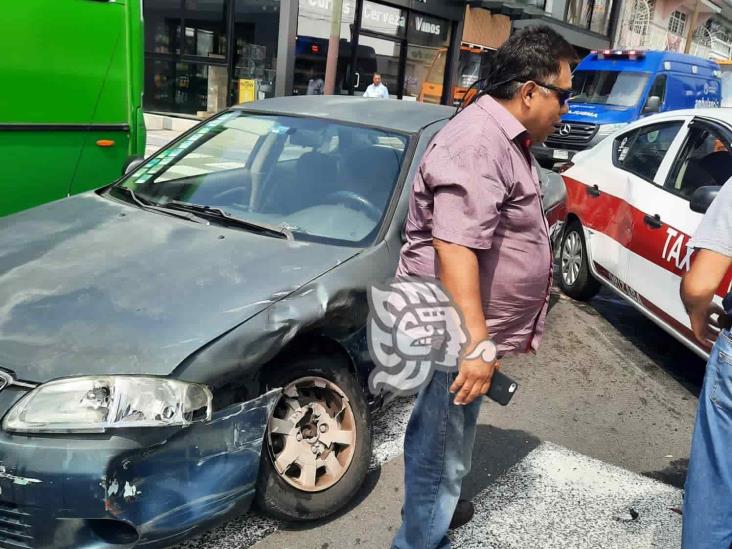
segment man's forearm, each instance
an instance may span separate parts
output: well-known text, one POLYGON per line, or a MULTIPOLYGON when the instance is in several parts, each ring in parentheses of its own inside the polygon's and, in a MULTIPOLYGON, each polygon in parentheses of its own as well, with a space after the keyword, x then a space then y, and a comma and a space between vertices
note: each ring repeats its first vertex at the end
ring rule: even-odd
POLYGON ((470 339, 466 352, 470 352, 476 344, 488 338, 489 334, 482 306, 479 269, 476 254, 469 248, 435 239, 433 244, 437 254, 441 283, 450 294, 463 316, 465 327, 470 339))

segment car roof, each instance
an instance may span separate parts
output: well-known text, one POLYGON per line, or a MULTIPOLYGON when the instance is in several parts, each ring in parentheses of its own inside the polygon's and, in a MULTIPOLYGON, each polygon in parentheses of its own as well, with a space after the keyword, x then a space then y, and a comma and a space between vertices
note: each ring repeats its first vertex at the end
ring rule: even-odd
POLYGON ((722 121, 732 125, 732 108, 718 107, 716 108, 710 108, 688 109, 669 111, 640 119, 644 124, 653 120, 658 120, 671 119, 681 117, 696 116, 714 119, 722 121))
POLYGON ((333 96, 292 96, 275 98, 237 105, 233 109, 259 113, 293 115, 328 119, 339 122, 365 125, 407 133, 417 133, 423 128, 435 122, 449 118, 455 111, 454 107, 421 103, 416 101, 384 100, 350 96, 331 95, 333 96))

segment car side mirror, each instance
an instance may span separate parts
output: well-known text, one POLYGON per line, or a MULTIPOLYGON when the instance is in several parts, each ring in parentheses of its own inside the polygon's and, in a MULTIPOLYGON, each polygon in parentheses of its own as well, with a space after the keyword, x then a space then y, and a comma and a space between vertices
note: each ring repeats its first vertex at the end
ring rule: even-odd
POLYGON ((650 96, 647 101, 645 106, 643 110, 644 113, 656 113, 660 111, 661 101, 660 97, 656 96, 650 96))
POLYGON ((139 167, 145 160, 144 158, 138 156, 129 158, 123 166, 122 175, 126 175, 130 173, 139 167))
POLYGON ((692 195, 690 201, 690 209, 695 212, 701 213, 705 213, 716 197, 721 187, 719 186, 704 186, 698 188, 692 195))

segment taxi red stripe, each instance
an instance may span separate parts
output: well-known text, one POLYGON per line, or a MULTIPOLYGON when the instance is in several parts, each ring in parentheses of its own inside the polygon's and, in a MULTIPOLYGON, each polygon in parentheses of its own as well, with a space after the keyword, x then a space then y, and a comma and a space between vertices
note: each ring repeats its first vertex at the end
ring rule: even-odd
MULTIPOLYGON (((681 277, 687 272, 686 265, 693 262, 693 253, 689 262, 685 261, 687 249, 686 245, 690 236, 662 220, 662 226, 657 229, 651 227, 645 220, 646 213, 638 209, 621 199, 600 190, 600 196, 594 197, 587 191, 591 187, 563 174, 567 190, 567 211, 578 216, 583 225, 608 236, 627 249, 660 267, 681 277), (682 245, 673 259, 668 259, 674 244, 680 236, 684 239, 682 245), (669 228, 677 233, 669 237, 669 228)), ((716 295, 723 297, 729 292, 732 285, 732 269, 730 269, 717 290, 716 295)))

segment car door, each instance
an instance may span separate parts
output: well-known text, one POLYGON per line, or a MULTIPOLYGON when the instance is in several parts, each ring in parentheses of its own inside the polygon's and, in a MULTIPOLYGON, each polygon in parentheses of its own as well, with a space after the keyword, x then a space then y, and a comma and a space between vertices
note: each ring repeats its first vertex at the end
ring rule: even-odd
MULTIPOLYGON (((686 246, 701 221, 702 214, 690 210, 690 198, 699 187, 723 185, 732 175, 732 132, 721 124, 697 117, 690 118, 677 140, 678 146, 653 182, 646 182, 633 190, 633 202, 639 213, 634 217, 633 240, 629 252, 629 269, 642 306, 684 338, 693 341, 688 318, 678 293, 681 276, 690 269, 693 250, 686 246)), ((730 274, 719 292, 720 298, 727 292, 730 274)))

